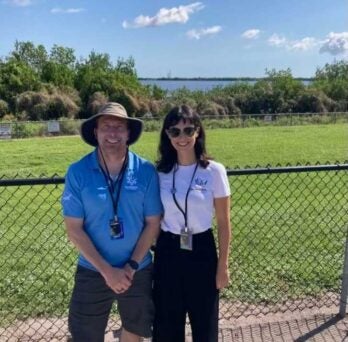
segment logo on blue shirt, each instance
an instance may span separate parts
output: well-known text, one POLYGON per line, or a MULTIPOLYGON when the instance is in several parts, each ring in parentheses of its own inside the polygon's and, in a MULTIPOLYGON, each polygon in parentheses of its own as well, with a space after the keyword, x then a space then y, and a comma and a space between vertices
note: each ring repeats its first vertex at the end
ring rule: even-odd
POLYGON ((126 183, 125 188, 130 190, 134 190, 138 189, 137 182, 137 178, 136 178, 133 170, 129 170, 126 176, 126 183))

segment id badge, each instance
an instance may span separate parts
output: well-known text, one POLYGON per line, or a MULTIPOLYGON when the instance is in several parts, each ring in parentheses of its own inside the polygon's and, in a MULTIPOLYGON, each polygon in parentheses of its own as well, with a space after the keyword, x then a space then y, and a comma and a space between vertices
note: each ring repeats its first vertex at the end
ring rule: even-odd
POLYGON ((124 237, 123 223, 122 222, 119 218, 115 217, 114 219, 110 220, 109 228, 110 230, 110 237, 113 239, 120 239, 124 237))
POLYGON ((180 248, 186 250, 192 251, 192 231, 187 228, 183 228, 181 231, 180 236, 180 248))

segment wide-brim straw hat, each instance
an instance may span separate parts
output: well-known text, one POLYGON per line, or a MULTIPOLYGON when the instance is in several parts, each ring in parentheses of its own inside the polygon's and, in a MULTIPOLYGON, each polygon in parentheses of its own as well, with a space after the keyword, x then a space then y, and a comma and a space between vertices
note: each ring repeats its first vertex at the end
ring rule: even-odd
POLYGON ((95 147, 98 146, 98 142, 95 136, 94 129, 95 131, 97 119, 102 116, 109 116, 116 117, 122 119, 126 119, 128 124, 129 134, 129 138, 127 144, 130 145, 136 142, 140 136, 142 132, 143 128, 143 121, 139 119, 130 117, 129 118, 126 110, 121 104, 113 102, 109 102, 100 108, 97 114, 85 120, 81 125, 80 129, 80 133, 82 138, 86 143, 95 147))

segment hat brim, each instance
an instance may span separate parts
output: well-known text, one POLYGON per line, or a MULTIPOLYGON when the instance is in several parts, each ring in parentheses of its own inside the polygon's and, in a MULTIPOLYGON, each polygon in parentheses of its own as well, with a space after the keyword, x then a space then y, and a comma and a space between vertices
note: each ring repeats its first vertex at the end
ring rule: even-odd
MULTIPOLYGON (((83 140, 88 144, 95 147, 98 146, 98 142, 95 136, 94 130, 96 126, 97 119, 101 116, 105 116, 107 114, 96 114, 83 122, 80 127, 80 134, 83 140)), ((127 144, 130 145, 134 144, 139 138, 142 132, 143 128, 143 122, 139 119, 127 117, 128 118, 120 117, 122 119, 127 120, 129 132, 129 138, 127 144)), ((117 115, 109 115, 114 117, 117 115)))

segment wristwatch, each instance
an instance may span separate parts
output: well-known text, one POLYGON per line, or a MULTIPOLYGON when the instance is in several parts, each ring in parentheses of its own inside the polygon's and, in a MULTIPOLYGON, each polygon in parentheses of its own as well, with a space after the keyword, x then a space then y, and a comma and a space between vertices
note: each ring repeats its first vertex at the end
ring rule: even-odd
POLYGON ((134 261, 136 260, 131 259, 129 260, 127 261, 129 262, 127 262, 131 268, 135 271, 138 270, 139 266, 138 262, 134 261))

